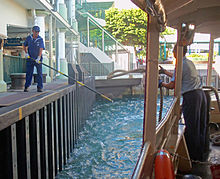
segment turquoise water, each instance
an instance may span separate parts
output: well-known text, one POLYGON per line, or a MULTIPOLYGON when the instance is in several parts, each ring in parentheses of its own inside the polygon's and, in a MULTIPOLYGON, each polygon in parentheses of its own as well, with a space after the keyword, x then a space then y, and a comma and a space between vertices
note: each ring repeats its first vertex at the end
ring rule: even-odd
MULTIPOLYGON (((138 156, 140 152, 142 142, 143 122, 143 116, 144 102, 143 95, 139 97, 126 97, 116 100, 112 103, 99 100, 94 106, 89 119, 87 121, 81 133, 76 147, 68 162, 68 164, 63 171, 59 174, 57 178, 130 178, 136 164, 138 156)), ((164 97, 164 101, 163 116, 164 116, 172 101, 171 97, 164 97)), ((158 102, 158 111, 159 109, 159 100, 158 102)))

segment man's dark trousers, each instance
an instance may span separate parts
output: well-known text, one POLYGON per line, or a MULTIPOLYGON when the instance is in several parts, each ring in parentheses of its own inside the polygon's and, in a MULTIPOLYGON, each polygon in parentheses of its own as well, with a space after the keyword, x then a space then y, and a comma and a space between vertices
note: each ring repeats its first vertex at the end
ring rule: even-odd
POLYGON ((197 89, 183 94, 183 113, 185 121, 186 128, 185 133, 185 137, 189 153, 191 159, 203 161, 203 154, 205 151, 206 130, 207 124, 206 126, 207 114, 207 102, 205 94, 203 90, 199 89, 197 89))
POLYGON ((26 79, 25 88, 29 87, 31 84, 33 74, 34 68, 35 65, 36 67, 38 76, 37 74, 37 87, 38 89, 42 89, 43 87, 43 80, 42 69, 42 65, 41 63, 39 64, 35 62, 28 59, 27 58, 26 67, 26 79))

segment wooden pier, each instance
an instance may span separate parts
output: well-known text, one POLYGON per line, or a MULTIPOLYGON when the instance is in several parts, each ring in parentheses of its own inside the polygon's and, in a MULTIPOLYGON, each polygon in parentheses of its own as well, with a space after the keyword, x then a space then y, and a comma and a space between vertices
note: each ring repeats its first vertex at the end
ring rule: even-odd
MULTIPOLYGON (((62 170, 75 146, 79 133, 88 117, 95 99, 95 94, 82 86, 76 84, 72 85, 65 85, 53 90, 47 90, 43 93, 34 94, 31 96, 25 98, 20 94, 20 100, 5 107, 0 108, 0 139, 1 143, 0 148, 0 178, 8 179, 15 178, 23 179, 27 178, 38 179, 44 179, 53 178, 62 170)), ((90 87, 95 88, 94 78, 88 78, 83 82, 90 87)))

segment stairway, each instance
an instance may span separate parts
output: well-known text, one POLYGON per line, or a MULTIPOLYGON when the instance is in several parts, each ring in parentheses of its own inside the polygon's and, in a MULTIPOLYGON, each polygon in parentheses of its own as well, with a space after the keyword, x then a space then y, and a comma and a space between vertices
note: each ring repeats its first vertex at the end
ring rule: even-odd
MULTIPOLYGON (((123 64, 128 62, 129 54, 128 56, 129 51, 121 44, 100 25, 97 21, 97 19, 87 12, 82 12, 79 10, 77 10, 77 20, 79 25, 80 39, 80 45, 79 50, 81 59, 80 62, 85 69, 93 76, 105 76, 116 69, 120 68, 121 70, 121 65, 118 66, 118 64, 123 64)), ((129 70, 127 66, 125 70, 129 70)))
POLYGON ((92 47, 87 47, 81 43, 79 44, 80 60, 80 64, 87 70, 90 75, 95 76, 106 76, 111 72, 114 70, 114 63, 112 59, 102 51, 98 48, 92 47))

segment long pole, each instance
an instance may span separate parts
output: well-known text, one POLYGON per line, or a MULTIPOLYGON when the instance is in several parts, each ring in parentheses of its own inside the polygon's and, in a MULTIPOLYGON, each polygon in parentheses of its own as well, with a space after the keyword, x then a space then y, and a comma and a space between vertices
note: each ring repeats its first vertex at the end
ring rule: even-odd
MULTIPOLYGON (((114 101, 101 93, 91 88, 83 83, 81 83, 81 82, 66 74, 65 74, 62 72, 46 64, 42 62, 39 63, 59 73, 65 76, 66 77, 71 79, 75 82, 81 85, 82 86, 86 87, 86 88, 95 93, 108 100, 112 102, 114 101)), ((35 61, 37 61, 35 59, 31 58, 29 59, 31 59, 35 61)))

